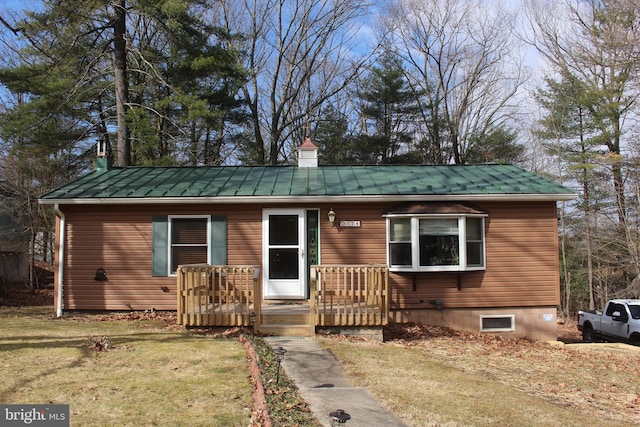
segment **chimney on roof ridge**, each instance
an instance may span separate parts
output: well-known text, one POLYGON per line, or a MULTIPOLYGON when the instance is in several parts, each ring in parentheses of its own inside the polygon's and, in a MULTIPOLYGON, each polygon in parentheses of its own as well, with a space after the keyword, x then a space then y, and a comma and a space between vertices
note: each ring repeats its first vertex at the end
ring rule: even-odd
POLYGON ((311 140, 309 136, 307 136, 303 144, 297 148, 298 156, 298 167, 318 167, 318 148, 311 140))
POLYGON ((110 170, 112 166, 111 159, 107 156, 106 143, 103 141, 99 141, 97 147, 97 157, 98 158, 94 159, 93 166, 94 170, 98 173, 104 172, 110 170))

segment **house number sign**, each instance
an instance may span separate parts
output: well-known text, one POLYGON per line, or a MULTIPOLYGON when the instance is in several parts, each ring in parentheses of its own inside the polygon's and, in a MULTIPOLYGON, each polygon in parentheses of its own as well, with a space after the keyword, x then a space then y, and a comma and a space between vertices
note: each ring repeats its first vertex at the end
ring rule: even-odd
POLYGON ((361 227, 361 221, 359 220, 343 220, 339 221, 339 226, 342 228, 357 228, 361 227))

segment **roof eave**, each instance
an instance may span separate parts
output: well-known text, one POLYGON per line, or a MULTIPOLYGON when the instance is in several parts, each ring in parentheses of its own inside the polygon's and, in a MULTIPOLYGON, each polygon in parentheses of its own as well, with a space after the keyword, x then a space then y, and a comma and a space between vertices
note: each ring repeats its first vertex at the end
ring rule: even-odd
POLYGON ((84 198, 62 199, 38 199, 39 204, 82 205, 112 204, 116 205, 131 204, 243 204, 258 203, 281 204, 302 203, 373 202, 431 201, 448 201, 455 200, 478 201, 569 201, 578 198, 576 194, 567 193, 563 194, 466 194, 438 195, 363 195, 353 196, 343 195, 321 196, 232 196, 210 197, 171 197, 149 198, 84 198))

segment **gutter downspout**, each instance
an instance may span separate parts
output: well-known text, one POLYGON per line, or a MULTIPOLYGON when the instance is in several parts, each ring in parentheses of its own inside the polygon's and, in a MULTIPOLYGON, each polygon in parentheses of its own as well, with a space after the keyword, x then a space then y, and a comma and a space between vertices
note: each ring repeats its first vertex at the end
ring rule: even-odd
POLYGON ((57 283, 57 303, 56 314, 59 319, 63 314, 63 284, 64 262, 65 236, 66 221, 65 214, 60 210, 58 202, 54 206, 54 210, 56 214, 60 219, 59 242, 58 260, 57 283))

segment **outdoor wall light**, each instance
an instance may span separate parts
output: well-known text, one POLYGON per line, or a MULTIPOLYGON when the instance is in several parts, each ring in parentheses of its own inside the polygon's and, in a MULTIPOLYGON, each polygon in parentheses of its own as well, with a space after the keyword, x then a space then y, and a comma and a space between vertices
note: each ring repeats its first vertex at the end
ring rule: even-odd
POLYGON ((334 227, 335 219, 335 213, 333 209, 330 209, 328 213, 328 221, 330 226, 333 227, 334 227))
POLYGON ((96 271, 94 279, 97 281, 106 281, 108 280, 106 272, 103 268, 98 268, 96 271))
POLYGON ((342 409, 338 409, 335 411, 330 413, 329 415, 331 419, 331 426, 335 426, 344 424, 349 420, 351 419, 351 416, 342 409))

